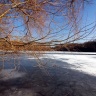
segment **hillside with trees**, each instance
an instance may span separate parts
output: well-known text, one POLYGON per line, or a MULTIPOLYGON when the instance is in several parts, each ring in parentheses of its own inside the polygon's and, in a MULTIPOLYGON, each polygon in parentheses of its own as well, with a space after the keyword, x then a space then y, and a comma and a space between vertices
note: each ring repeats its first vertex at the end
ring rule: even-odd
POLYGON ((46 43, 34 42, 28 43, 30 44, 20 41, 14 41, 16 40, 11 41, 11 44, 8 42, 3 38, 1 38, 0 41, 0 50, 4 50, 9 51, 9 50, 16 51, 67 51, 82 52, 96 52, 96 41, 94 40, 95 41, 91 41, 83 43, 71 43, 65 44, 67 43, 63 44, 59 44, 54 47, 53 47, 50 45, 46 45, 46 43))
POLYGON ((59 51, 68 51, 81 52, 96 52, 96 41, 91 41, 83 43, 78 44, 80 43, 75 43, 63 44, 59 45, 54 48, 54 50, 59 51))

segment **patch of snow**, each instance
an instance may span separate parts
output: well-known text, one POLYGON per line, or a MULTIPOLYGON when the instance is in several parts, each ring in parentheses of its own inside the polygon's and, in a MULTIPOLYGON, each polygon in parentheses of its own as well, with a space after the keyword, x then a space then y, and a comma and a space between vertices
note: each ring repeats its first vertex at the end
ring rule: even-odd
MULTIPOLYGON (((44 56, 44 58, 48 58, 61 61, 64 62, 65 62, 71 65, 71 69, 81 71, 87 74, 93 75, 96 76, 96 55, 79 55, 73 54, 75 55, 70 55, 66 54, 68 55, 64 54, 48 54, 44 56)), ((63 65, 62 67, 64 67, 63 65)))
POLYGON ((25 73, 16 71, 12 69, 5 69, 1 71, 0 76, 1 74, 1 79, 0 80, 4 80, 16 78, 22 77, 26 74, 25 73))

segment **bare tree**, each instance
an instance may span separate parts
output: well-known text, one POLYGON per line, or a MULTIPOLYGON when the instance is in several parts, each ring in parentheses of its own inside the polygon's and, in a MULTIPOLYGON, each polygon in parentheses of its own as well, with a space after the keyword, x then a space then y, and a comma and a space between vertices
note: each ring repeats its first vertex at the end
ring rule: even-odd
MULTIPOLYGON (((24 45, 27 44, 34 42, 45 42, 46 44, 50 44, 49 43, 52 45, 64 42, 72 42, 85 37, 92 32, 90 31, 91 32, 86 32, 85 28, 86 28, 90 25, 83 26, 81 29, 80 25, 82 18, 82 12, 85 4, 90 2, 87 0, 0 0, 0 37, 4 38, 9 43, 12 45, 15 45, 13 44, 12 44, 11 40, 14 40, 14 34, 18 36, 18 38, 21 34, 20 41, 21 39, 24 43, 24 45), (82 33, 82 35, 77 35, 80 33, 82 33)), ((92 29, 92 31, 95 29, 95 24, 92 29)))

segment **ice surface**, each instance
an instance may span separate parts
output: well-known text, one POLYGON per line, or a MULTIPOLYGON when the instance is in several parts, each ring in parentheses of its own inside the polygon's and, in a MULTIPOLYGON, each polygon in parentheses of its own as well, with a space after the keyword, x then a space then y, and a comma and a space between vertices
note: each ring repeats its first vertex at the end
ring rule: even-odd
MULTIPOLYGON (((76 70, 84 73, 87 74, 91 75, 96 76, 96 53, 94 52, 95 53, 89 52, 84 53, 86 52, 63 52, 57 51, 59 52, 55 51, 52 51, 48 52, 42 52, 40 53, 45 53, 38 58, 42 60, 43 58, 43 62, 45 60, 47 64, 51 65, 50 64, 51 61, 51 64, 55 62, 56 63, 56 65, 61 66, 59 67, 65 68, 65 65, 66 64, 70 65, 70 67, 66 67, 67 68, 74 70, 76 70), (59 61, 61 61, 57 64, 56 62, 59 61)), ((38 60, 38 59, 33 57, 32 55, 28 55, 28 54, 23 56, 23 54, 26 54, 23 52, 20 53, 24 53, 18 57, 19 59, 19 61, 23 61, 19 63, 21 63, 21 65, 28 66, 32 66, 36 64, 35 60, 39 61, 38 60)), ((17 71, 17 73, 15 72, 17 75, 14 77, 22 76, 17 71)), ((4 75, 7 71, 10 72, 11 68, 10 70, 6 69, 8 70, 3 70, 4 75)), ((29 50, 27 53, 31 53, 29 50)), ((8 63, 10 62, 6 62, 4 63, 8 63)), ((9 58, 8 56, 6 59, 9 58)), ((8 64, 4 64, 7 65, 8 67, 8 64)), ((14 74, 13 72, 12 74, 14 74)), ((10 64, 9 65, 10 67, 10 64)))
MULTIPOLYGON (((55 53, 51 54, 48 54, 44 56, 44 58, 48 58, 61 61, 65 63, 65 62, 71 65, 71 69, 81 71, 87 74, 93 75, 96 76, 96 55, 93 54, 96 54, 96 53, 87 53, 89 52, 86 53, 82 52, 82 54, 78 52, 67 52, 71 54, 67 54, 66 51, 64 55, 64 53, 59 54, 57 53, 53 54, 55 53), (88 54, 92 54, 91 55, 87 55, 88 54), (83 54, 87 54, 85 55, 83 54)), ((60 65, 60 64, 61 63, 57 64, 60 65)), ((64 67, 63 64, 62 67, 64 67)))
POLYGON ((24 53, 26 52, 20 52, 23 53, 16 56, 16 55, 11 54, 11 56, 7 55, 4 59, 0 58, 0 68, 4 62, 4 69, 1 71, 0 72, 0 96, 43 96, 96 96, 96 53, 88 53, 70 52, 59 52, 55 51, 53 52, 47 52, 42 55, 39 56, 39 59, 36 58, 32 56, 31 52, 27 52, 27 54, 24 53), (14 63, 17 68, 17 70, 14 70, 14 63), (3 59, 4 60, 6 61, 3 62, 3 59), (45 74, 48 73, 49 71, 49 74, 45 74))

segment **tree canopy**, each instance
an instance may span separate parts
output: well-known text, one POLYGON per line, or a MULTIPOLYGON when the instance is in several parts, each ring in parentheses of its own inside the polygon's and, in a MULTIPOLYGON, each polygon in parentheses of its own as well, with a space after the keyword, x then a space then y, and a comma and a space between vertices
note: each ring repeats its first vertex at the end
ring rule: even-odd
POLYGON ((85 37, 89 34, 94 30, 95 26, 92 26, 91 30, 90 32, 86 32, 84 28, 85 28, 91 24, 82 27, 81 29, 80 24, 80 23, 82 19, 83 10, 86 4, 90 3, 90 0, 0 0, 0 38, 4 38, 7 42, 11 44, 11 40, 14 40, 14 38, 18 40, 22 40, 26 44, 28 44, 32 42, 44 42, 47 44, 56 44, 64 42, 72 42, 85 37), (80 33, 82 33, 81 35, 77 35, 80 33))

